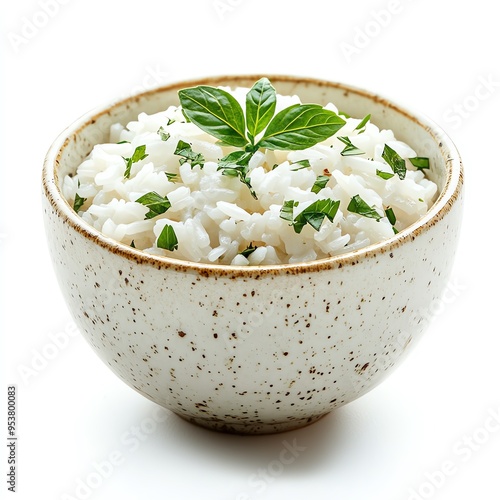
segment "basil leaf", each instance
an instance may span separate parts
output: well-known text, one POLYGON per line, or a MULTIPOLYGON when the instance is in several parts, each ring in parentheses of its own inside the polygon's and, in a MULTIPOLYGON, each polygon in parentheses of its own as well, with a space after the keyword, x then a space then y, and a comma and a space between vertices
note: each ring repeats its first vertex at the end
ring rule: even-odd
POLYGON ((258 248, 257 246, 253 246, 251 242, 250 245, 239 254, 242 255, 247 258, 250 255, 258 248))
POLYGON ((269 123, 274 115, 276 104, 276 91, 267 78, 262 78, 255 83, 246 96, 246 121, 249 134, 253 137, 257 136, 269 123))
POLYGON ((367 114, 356 127, 354 130, 360 131, 357 133, 359 134, 363 133, 366 129, 366 126, 369 121, 371 118, 371 114, 367 114))
POLYGON ((396 217, 392 208, 390 207, 388 207, 385 211, 386 216, 393 227, 396 222, 396 217))
POLYGON ((217 162, 219 167, 218 170, 224 169, 230 167, 248 166, 249 161, 253 155, 245 151, 235 151, 230 153, 217 162))
POLYGON ((175 150, 173 153, 182 157, 179 161, 180 165, 182 165, 187 162, 191 165, 191 169, 198 164, 201 168, 203 168, 205 160, 202 154, 194 152, 190 144, 181 140, 179 140, 175 150))
POLYGON ((179 175, 175 173, 165 172, 164 172, 167 178, 170 182, 177 182, 179 181, 178 176, 179 175))
POLYGON ((359 195, 355 195, 351 200, 347 208, 348 211, 355 213, 368 218, 372 218, 377 220, 377 223, 382 218, 376 210, 368 205, 359 195))
POLYGON ((429 158, 425 157, 415 157, 411 158, 408 158, 412 165, 418 169, 418 170, 429 169, 430 167, 430 163, 429 158))
POLYGON ((394 172, 394 173, 398 175, 401 180, 405 179, 406 173, 406 169, 405 160, 394 150, 385 143, 384 148, 382 155, 383 160, 384 159, 394 172))
POLYGON ((322 175, 321 175, 317 177, 315 182, 311 188, 311 191, 316 194, 320 192, 326 185, 330 179, 330 177, 322 175))
POLYGON ((145 194, 136 200, 136 202, 146 206, 150 211, 145 215, 145 219, 150 219, 164 213, 171 207, 171 203, 169 201, 167 197, 162 197, 157 193, 153 191, 145 194))
POLYGON ((338 137, 338 140, 345 144, 345 148, 341 151, 341 155, 344 156, 350 156, 364 154, 364 152, 355 146, 347 136, 343 137, 338 137))
POLYGON ((172 251, 176 250, 178 247, 178 241, 174 230, 171 225, 166 224, 160 234, 157 240, 157 247, 172 251))
POLYGON ((293 222, 293 208, 297 206, 298 206, 298 202, 296 202, 293 200, 287 200, 289 201, 284 201, 283 205, 280 211, 280 218, 281 218, 289 222, 293 222))
POLYGON ((332 222, 338 210, 341 201, 336 201, 329 199, 325 199, 323 200, 318 200, 314 202, 298 215, 293 222, 293 226, 296 233, 300 233, 305 225, 308 224, 312 226, 318 232, 325 217, 327 217, 332 222))
POLYGON ((224 90, 208 86, 200 86, 181 90, 178 93, 184 114, 195 124, 204 131, 227 144, 238 147, 244 146, 248 143, 245 133, 245 119, 243 111, 240 105, 234 97, 224 90))
POLYGON ((142 145, 137 147, 136 148, 131 159, 132 159, 132 163, 135 163, 140 161, 144 159, 149 155, 145 153, 146 149, 146 145, 142 145))
POLYGON ((376 169, 376 175, 382 178, 382 179, 387 180, 393 177, 394 177, 395 174, 390 173, 382 171, 378 169, 376 169))
POLYGON ((166 132, 163 126, 161 126, 157 132, 157 133, 160 137, 162 141, 166 141, 170 138, 170 134, 166 132))
POLYGON ((301 160, 293 162, 293 164, 298 165, 299 165, 299 167, 295 169, 290 170, 293 171, 298 171, 302 169, 311 167, 310 162, 308 159, 303 159, 305 160, 301 160))
POLYGON ((126 168, 124 174, 125 179, 130 177, 132 165, 144 159, 149 155, 146 152, 146 148, 145 144, 140 146, 136 147, 132 156, 133 157, 128 158, 122 157, 126 163, 126 168))
POLYGON ((275 150, 300 150, 305 149, 323 141, 337 132, 346 122, 332 111, 327 110, 316 104, 297 104, 289 107, 276 114, 268 126, 263 137, 259 142, 257 146, 275 150))
POLYGON ((243 151, 235 151, 222 158, 218 163, 218 170, 223 170, 222 175, 233 177, 239 177, 240 181, 248 187, 252 196, 257 199, 256 194, 251 185, 249 176, 247 176, 248 172, 248 164, 254 153, 243 151))
POLYGON ((79 193, 75 193, 75 198, 73 206, 74 211, 78 213, 78 212, 84 204, 86 202, 87 198, 80 197, 78 194, 79 193))

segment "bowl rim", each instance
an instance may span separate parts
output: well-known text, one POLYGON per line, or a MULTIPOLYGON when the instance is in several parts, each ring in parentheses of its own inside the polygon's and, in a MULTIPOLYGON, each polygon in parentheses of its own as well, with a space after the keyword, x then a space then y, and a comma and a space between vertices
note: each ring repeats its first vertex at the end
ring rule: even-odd
POLYGON ((63 130, 51 145, 45 157, 42 174, 42 183, 44 195, 58 215, 77 232, 106 250, 135 262, 178 271, 193 272, 207 276, 219 276, 256 278, 268 274, 298 274, 355 265, 362 259, 372 258, 384 253, 392 251, 415 238, 430 228, 446 215, 460 195, 463 185, 463 164, 459 153, 453 142, 440 126, 426 116, 402 106, 376 93, 349 84, 311 77, 274 74, 235 74, 229 75, 210 76, 174 82, 131 95, 125 98, 111 101, 87 112, 63 130), (330 87, 361 96, 383 105, 405 116, 427 131, 437 143, 446 166, 446 181, 438 198, 424 216, 392 237, 356 250, 321 259, 301 263, 246 266, 239 266, 223 264, 200 263, 163 256, 149 254, 108 237, 83 220, 73 209, 67 201, 58 186, 57 173, 63 150, 77 134, 98 118, 116 108, 154 94, 200 85, 226 85, 239 79, 256 81, 264 76, 273 81, 314 84, 319 87, 330 87))

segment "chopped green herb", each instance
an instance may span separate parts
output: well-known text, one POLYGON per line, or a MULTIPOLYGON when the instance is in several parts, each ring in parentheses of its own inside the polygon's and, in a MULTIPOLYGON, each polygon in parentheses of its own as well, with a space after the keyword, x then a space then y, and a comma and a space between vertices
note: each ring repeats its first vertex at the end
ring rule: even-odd
POLYGON ((178 174, 169 172, 164 172, 167 178, 170 182, 178 182, 178 174))
POLYGON ((386 180, 391 179, 393 178, 395 174, 391 174, 388 172, 383 172, 381 169, 380 171, 377 167, 377 175, 383 179, 386 180))
POLYGON ((135 201, 149 208, 149 212, 145 214, 145 219, 150 219, 162 214, 166 212, 171 206, 171 204, 167 197, 162 197, 157 193, 153 191, 145 194, 135 201))
POLYGON ((376 169, 376 175, 382 178, 382 179, 387 180, 393 177, 394 177, 395 174, 382 171, 378 169, 376 169))
POLYGON ((406 169, 405 160, 394 150, 385 143, 384 148, 382 155, 383 160, 384 159, 394 172, 394 173, 398 175, 401 180, 405 179, 406 173, 406 169))
POLYGON ((330 177, 322 175, 321 175, 317 177, 315 182, 311 188, 312 193, 319 193, 324 187, 325 189, 326 185, 330 179, 330 177))
POLYGON ((77 212, 79 211, 86 201, 88 199, 79 196, 78 193, 75 193, 75 198, 73 206, 74 211, 77 212))
POLYGON ((136 248, 135 243, 135 242, 133 239, 130 244, 130 245, 132 248, 136 248))
POLYGON ((392 227, 394 234, 398 234, 399 232, 393 225, 392 227))
POLYGON ((289 200, 284 202, 282 207, 280 211, 280 218, 281 218, 289 222, 293 222, 293 208, 297 206, 298 206, 299 202, 295 202, 294 200, 289 200))
POLYGON ((424 202, 425 201, 421 198, 418 198, 419 203, 420 202, 424 202))
POLYGON ((297 206, 299 203, 292 200, 285 201, 280 212, 280 217, 285 220, 291 222, 295 232, 300 233, 305 225, 309 224, 318 232, 325 217, 329 219, 332 223, 341 202, 328 199, 315 201, 293 219, 293 207, 297 206))
POLYGON ((418 169, 418 170, 429 169, 430 167, 430 163, 429 158, 425 157, 415 157, 411 158, 408 158, 412 165, 418 169))
POLYGON ((166 141, 170 138, 170 134, 167 132, 165 132, 165 130, 163 126, 161 126, 157 132, 157 133, 160 137, 162 141, 166 141))
POLYGON ((130 143, 130 141, 124 140, 117 143, 118 144, 123 144, 130 143))
POLYGON ((247 258, 250 255, 258 248, 257 246, 253 246, 251 242, 250 245, 239 254, 242 255, 247 258))
POLYGON ((348 156, 364 154, 364 152, 355 146, 347 136, 343 137, 338 137, 338 140, 345 144, 345 148, 341 151, 341 155, 344 156, 348 156))
POLYGON ((126 163, 126 167, 124 175, 125 178, 129 178, 130 176, 132 165, 144 159, 149 155, 146 152, 146 147, 147 146, 143 145, 136 147, 136 148, 131 158, 127 158, 123 157, 123 158, 126 163))
POLYGON ((178 240, 174 230, 171 225, 166 224, 160 234, 157 240, 157 247, 172 251, 176 250, 178 247, 178 240))
POLYGON ((167 122, 167 126, 168 126, 175 122, 177 120, 169 118, 167 122))
POLYGON ((202 154, 194 152, 190 144, 181 140, 179 140, 176 148, 174 154, 182 157, 179 160, 180 166, 187 162, 191 165, 191 168, 198 165, 203 168, 205 160, 202 154))
POLYGON ((277 163, 273 165, 271 169, 272 170, 273 170, 279 166, 277 163))
POLYGON ((394 226, 396 222, 396 217, 392 208, 391 207, 387 207, 389 208, 385 209, 385 213, 391 225, 394 226))
POLYGON ((349 118, 352 116, 347 113, 343 111, 338 111, 338 114, 348 119, 349 118))
POLYGON ((377 223, 382 218, 376 210, 368 205, 359 195, 355 195, 351 200, 347 208, 348 211, 361 215, 368 218, 372 218, 377 220, 377 223))
POLYGON ((239 177, 240 181, 248 187, 253 197, 257 199, 255 192, 252 187, 248 175, 248 164, 252 156, 252 152, 240 151, 234 151, 221 159, 218 163, 218 170, 223 170, 222 175, 233 177, 239 177))
POLYGON ((299 167, 291 170, 292 171, 297 171, 302 169, 311 167, 310 161, 307 159, 303 159, 305 160, 294 161, 293 164, 298 165, 299 165, 299 167))
POLYGON ((364 117, 354 130, 357 130, 359 135, 360 134, 362 133, 366 130, 366 126, 368 122, 369 122, 371 118, 371 114, 369 114, 364 117))

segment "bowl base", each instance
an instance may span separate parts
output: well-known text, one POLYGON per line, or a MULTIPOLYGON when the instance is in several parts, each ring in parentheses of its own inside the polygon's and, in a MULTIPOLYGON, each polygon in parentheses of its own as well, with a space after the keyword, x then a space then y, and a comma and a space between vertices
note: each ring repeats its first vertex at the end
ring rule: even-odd
POLYGON ((207 418, 187 416, 175 412, 175 414, 184 420, 198 426, 214 431, 232 434, 245 435, 255 435, 272 434, 290 431, 304 427, 314 423, 329 413, 329 412, 322 414, 300 419, 294 419, 289 421, 268 423, 262 422, 237 423, 207 418))

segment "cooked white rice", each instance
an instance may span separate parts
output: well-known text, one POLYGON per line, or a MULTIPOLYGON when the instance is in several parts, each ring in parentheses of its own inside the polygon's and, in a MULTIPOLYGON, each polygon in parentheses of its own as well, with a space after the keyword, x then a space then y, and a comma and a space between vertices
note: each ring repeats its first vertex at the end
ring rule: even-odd
MULTIPOLYGON (((386 181, 376 174, 377 170, 393 174, 391 168, 381 157, 384 145, 388 145, 404 159, 418 156, 407 144, 397 140, 391 130, 381 130, 370 122, 362 134, 355 130, 361 119, 348 118, 344 127, 329 139, 303 151, 258 151, 250 162, 249 178, 258 199, 253 198, 248 187, 237 178, 223 175, 216 162, 236 148, 217 145, 217 140, 191 123, 186 123, 180 107, 172 107, 151 116, 143 113, 125 127, 117 123, 110 129, 110 143, 96 145, 89 156, 78 168, 74 176, 65 176, 62 188, 64 197, 73 205, 76 195, 87 199, 78 212, 84 220, 107 236, 148 253, 196 262, 236 265, 266 265, 310 261, 348 252, 394 236, 395 232, 384 211, 391 206, 396 217, 395 230, 400 231, 423 216, 436 198, 437 186, 406 161, 407 173, 403 181, 396 175, 386 181), (331 223, 325 216, 319 231, 307 224, 298 235, 288 221, 279 217, 284 201, 293 200, 299 202, 293 210, 294 217, 318 199, 340 200, 340 207, 331 223), (148 208, 134 200, 152 191, 168 198, 171 206, 166 212, 152 219, 145 219, 148 208), (203 155, 205 162, 203 168, 179 162, 180 156, 173 154, 180 139, 189 143, 194 151, 203 155), (383 217, 379 221, 347 211, 349 203, 356 194, 383 217), (171 251, 156 247, 157 238, 166 224, 172 225, 178 240, 178 249, 171 251), (125 158, 131 158, 137 146, 146 146, 147 157, 132 165, 130 177, 124 178, 125 158), (346 145, 338 140, 338 136, 348 136, 353 144, 364 151, 364 155, 344 156, 340 154, 346 145), (316 194, 311 189, 319 175, 330 176, 327 185, 316 194), (296 161, 308 159, 311 167, 298 169, 296 161), (158 132, 161 127, 170 134, 169 140, 162 140, 158 132), (258 248, 246 257, 240 253, 251 245, 258 248), (170 181, 164 172, 178 175, 170 181)), ((300 101, 298 96, 278 96, 276 112, 300 101)), ((243 107, 248 89, 223 89, 233 94, 243 107)), ((332 103, 324 107, 339 112, 332 103)))

